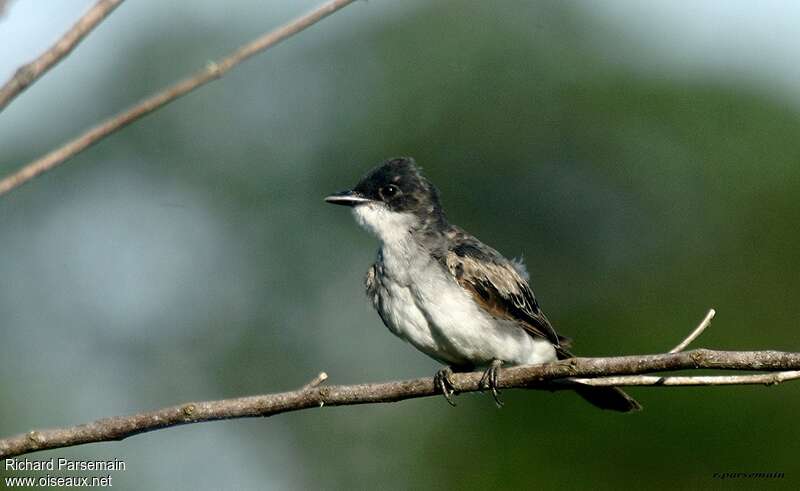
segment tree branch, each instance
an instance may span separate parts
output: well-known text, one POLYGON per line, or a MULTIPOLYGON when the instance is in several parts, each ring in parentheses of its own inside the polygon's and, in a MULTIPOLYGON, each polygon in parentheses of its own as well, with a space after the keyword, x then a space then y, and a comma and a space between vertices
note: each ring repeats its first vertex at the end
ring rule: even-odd
POLYGON ((315 378, 302 387, 302 390, 305 390, 317 387, 326 381, 328 377, 327 373, 323 371, 318 374, 315 378))
POLYGON ((671 350, 670 353, 676 353, 684 350, 692 342, 700 336, 710 324, 716 314, 715 308, 710 309, 705 317, 693 332, 680 343, 671 350))
POLYGON ((770 373, 747 375, 709 376, 670 376, 666 377, 638 375, 606 377, 598 378, 581 378, 569 379, 570 383, 595 386, 698 386, 725 385, 776 385, 782 382, 800 378, 800 371, 781 371, 770 373))
MULTIPOLYGON (((141 433, 179 425, 219 420, 253 417, 262 417, 316 407, 393 402, 414 398, 433 396, 440 393, 431 378, 381 383, 341 386, 314 386, 319 377, 300 390, 287 392, 223 400, 189 403, 132 415, 103 419, 77 426, 35 431, 0 440, 0 459, 42 450, 65 447, 95 442, 119 440, 141 433)), ((548 364, 514 367, 501 370, 498 385, 502 388, 528 388, 552 390, 566 389, 575 380, 563 380, 571 377, 586 378, 644 374, 655 372, 705 368, 750 371, 800 370, 800 353, 772 351, 754 351, 734 352, 700 349, 685 352, 599 358, 575 358, 548 364)), ((472 392, 481 390, 479 383, 483 373, 455 373, 452 378, 457 392, 472 392)), ((759 383, 771 384, 781 380, 767 374, 759 383)), ((628 385, 630 379, 622 378, 612 379, 613 385, 628 385)), ((667 383, 649 385, 677 385, 667 383)), ((751 377, 747 383, 754 383, 751 377)), ((644 385, 637 382, 630 385, 644 385)))
POLYGON ((244 45, 225 58, 207 64, 205 68, 165 89, 150 96, 136 105, 110 118, 87 131, 83 134, 0 180, 0 195, 4 194, 39 175, 53 168, 114 132, 205 84, 220 77, 237 65, 256 54, 262 52, 297 33, 307 28, 356 0, 331 0, 319 6, 312 11, 244 45))
MULTIPOLYGON (((0 112, 18 95, 64 58, 101 22, 124 0, 100 0, 92 7, 54 44, 36 59, 18 68, 15 73, 0 90, 0 112)), ((4 4, 0 0, 0 14, 2 14, 4 4)))

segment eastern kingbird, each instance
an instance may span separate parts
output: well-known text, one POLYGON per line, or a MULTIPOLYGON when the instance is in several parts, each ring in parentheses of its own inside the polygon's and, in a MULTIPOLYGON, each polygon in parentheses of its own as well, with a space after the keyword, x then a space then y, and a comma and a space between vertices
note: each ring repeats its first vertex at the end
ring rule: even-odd
MULTIPOLYGON (((376 261, 366 273, 366 294, 390 331, 446 366, 435 375, 435 382, 450 403, 454 389, 450 377, 453 371, 471 371, 477 368, 486 368, 480 385, 491 390, 497 402, 497 376, 501 365, 540 364, 573 357, 568 350, 569 339, 558 334, 542 311, 528 283, 529 276, 521 261, 510 260, 447 220, 441 206, 437 189, 421 174, 412 158, 396 158, 385 161, 366 175, 353 189, 337 193, 325 198, 326 202, 351 207, 357 222, 381 241, 376 261)), ((639 410, 642 406, 617 387, 576 386, 575 390, 596 407, 624 412, 639 410)))

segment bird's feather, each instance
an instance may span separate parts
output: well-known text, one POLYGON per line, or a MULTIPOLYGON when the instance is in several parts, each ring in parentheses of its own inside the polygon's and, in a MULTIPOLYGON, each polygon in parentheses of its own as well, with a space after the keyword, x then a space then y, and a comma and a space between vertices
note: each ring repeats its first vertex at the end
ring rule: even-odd
POLYGON ((521 273, 520 266, 507 259, 496 251, 460 229, 453 226, 447 233, 451 247, 438 259, 462 287, 468 292, 483 309, 496 318, 513 321, 532 336, 546 339, 557 347, 569 345, 568 337, 559 336, 541 309, 526 279, 521 273))

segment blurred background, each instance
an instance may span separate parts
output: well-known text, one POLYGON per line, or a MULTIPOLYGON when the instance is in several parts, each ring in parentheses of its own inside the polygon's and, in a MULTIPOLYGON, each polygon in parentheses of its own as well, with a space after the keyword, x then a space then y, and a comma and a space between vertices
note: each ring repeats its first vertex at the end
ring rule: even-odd
MULTIPOLYGON (((386 156, 413 155, 440 189, 450 219, 509 256, 525 256, 538 298, 557 329, 576 339, 575 352, 588 356, 665 352, 682 339, 712 306, 719 311, 715 323, 694 346, 735 350, 777 349, 799 351, 800 187, 800 42, 795 34, 800 5, 793 2, 442 2, 376 0, 356 3, 201 89, 114 135, 58 168, 0 199, 0 436, 195 401, 295 389, 325 369, 334 385, 431 376, 438 365, 388 333, 364 297, 361 278, 375 257, 377 242, 356 226, 347 210, 323 204, 325 194, 348 187, 386 156)), ((570 393, 504 391, 505 407, 498 410, 486 394, 461 395, 454 409, 439 397, 388 404, 305 411, 265 419, 219 422, 158 431, 124 440, 33 454, 29 458, 124 458, 129 470, 112 474, 117 489, 485 488, 703 488, 721 485, 714 472, 784 472, 786 478, 769 486, 797 487, 800 434, 796 420, 800 384, 775 387, 635 388, 630 391, 646 408, 637 415, 600 412, 570 393)), ((125 2, 68 58, 0 113, 0 172, 5 175, 107 117, 317 4, 313 1, 143 1, 125 2)), ((0 19, 0 80, 47 48, 94 2, 90 0, 15 1, 0 19)))

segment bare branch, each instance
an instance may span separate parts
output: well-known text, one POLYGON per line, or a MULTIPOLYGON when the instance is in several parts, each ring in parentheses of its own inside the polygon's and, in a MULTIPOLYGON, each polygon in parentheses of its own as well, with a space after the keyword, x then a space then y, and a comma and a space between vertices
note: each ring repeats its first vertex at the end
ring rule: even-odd
POLYGON ((711 376, 668 376, 664 377, 656 376, 633 375, 596 378, 575 378, 568 381, 585 385, 598 386, 699 386, 726 385, 776 385, 782 382, 800 378, 800 371, 783 371, 772 373, 745 375, 711 376))
POLYGON ((321 5, 312 11, 244 45, 228 56, 216 62, 208 63, 205 68, 165 89, 150 96, 136 105, 110 118, 87 131, 83 134, 0 180, 0 196, 39 175, 53 168, 114 132, 205 84, 220 77, 237 65, 256 54, 271 47, 314 24, 355 1, 356 0, 331 0, 321 5))
MULTIPOLYGON (((36 451, 104 441, 121 440, 133 435, 179 425, 219 420, 253 417, 264 417, 287 412, 316 407, 392 402, 415 398, 432 396, 441 393, 430 377, 411 380, 346 386, 324 386, 310 387, 288 392, 214 401, 188 403, 134 415, 108 418, 77 426, 35 431, 0 440, 0 459, 11 457, 36 451)), ((575 383, 570 377, 590 378, 703 368, 749 371, 800 371, 800 353, 768 351, 734 352, 699 349, 686 352, 600 358, 575 358, 548 364, 516 367, 501 370, 498 385, 502 388, 532 388, 554 390, 566 388, 564 384, 575 383)), ((453 374, 452 379, 457 392, 472 392, 481 390, 479 385, 482 372, 453 374)), ((777 381, 791 379, 795 376, 778 375, 777 381)))
POLYGON ((317 387, 327 380, 328 376, 326 372, 321 372, 313 379, 301 388, 301 390, 306 390, 317 387))
MULTIPOLYGON (((576 383, 595 386, 638 386, 661 385, 726 385, 725 381, 730 379, 726 377, 702 377, 669 377, 668 381, 666 377, 623 376, 621 377, 604 377, 589 379, 572 379, 565 381, 564 386, 576 383)), ((668 352, 677 353, 682 351, 706 329, 717 312, 712 307, 702 321, 681 343, 668 352)), ((753 378, 759 376, 745 376, 750 378, 741 378, 740 385, 751 384, 762 384, 761 379, 753 378), (746 380, 754 380, 750 383, 746 380)))
MULTIPOLYGON (((124 0, 100 0, 87 11, 59 40, 36 59, 18 68, 15 73, 0 90, 0 112, 18 95, 64 58, 101 22, 124 0)), ((4 6, 0 0, 0 16, 4 6)))
POLYGON ((683 351, 689 344, 700 336, 703 332, 710 324, 716 313, 715 309, 711 308, 708 312, 706 316, 692 333, 680 343, 669 352, 671 353, 675 353, 683 351))

